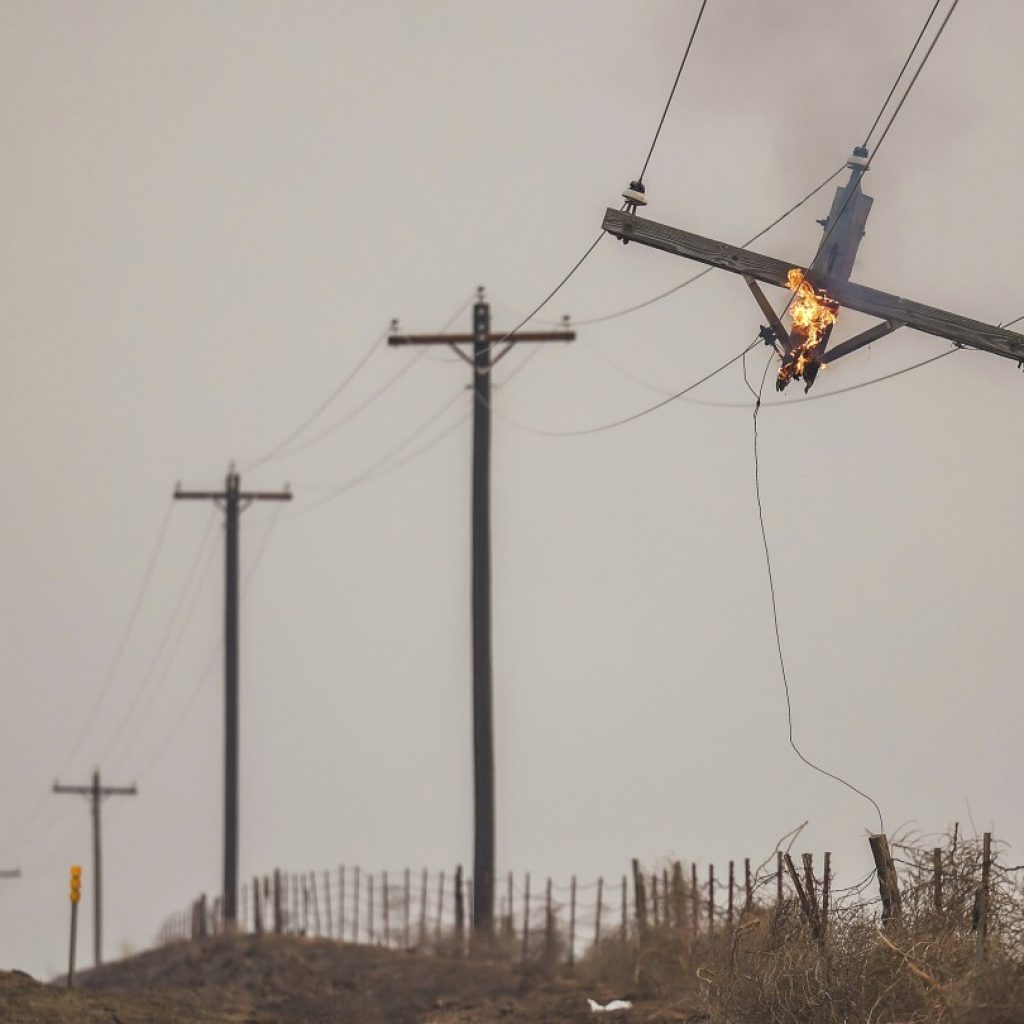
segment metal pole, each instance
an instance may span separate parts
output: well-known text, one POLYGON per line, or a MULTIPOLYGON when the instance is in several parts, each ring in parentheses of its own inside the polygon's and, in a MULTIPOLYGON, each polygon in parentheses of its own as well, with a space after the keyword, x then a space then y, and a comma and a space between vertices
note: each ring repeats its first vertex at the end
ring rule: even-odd
POLYGON ((101 822, 100 807, 102 797, 99 770, 93 771, 91 798, 92 803, 94 875, 93 889, 94 893, 94 959, 96 967, 102 965, 102 873, 101 850, 101 822))
POLYGON ((71 909, 70 939, 69 952, 69 963, 67 983, 68 989, 72 988, 74 983, 75 965, 76 940, 77 936, 77 914, 78 906, 77 902, 71 902, 71 909))
POLYGON ((239 701, 238 656, 239 634, 238 607, 239 527, 239 476, 232 466, 227 476, 225 494, 225 743, 224 850, 223 881, 223 914, 226 927, 230 930, 235 926, 238 855, 238 748, 239 701))
POLYGON ((492 681, 490 508, 491 382, 490 378, 491 356, 490 343, 486 340, 490 331, 490 308, 481 291, 473 309, 474 371, 472 516, 472 627, 473 649, 474 805, 474 897, 472 910, 474 931, 488 938, 493 934, 493 919, 495 855, 495 774, 493 740, 492 681))

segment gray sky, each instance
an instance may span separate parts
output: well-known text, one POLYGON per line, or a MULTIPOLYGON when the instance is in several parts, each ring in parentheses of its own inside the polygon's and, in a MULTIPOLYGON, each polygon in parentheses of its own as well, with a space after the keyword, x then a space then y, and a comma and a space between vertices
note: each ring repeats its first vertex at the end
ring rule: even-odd
MULTIPOLYGON (((215 487, 234 457, 248 486, 294 486, 292 508, 254 507, 243 518, 242 874, 358 863, 369 870, 471 863, 468 422, 408 465, 298 514, 377 462, 457 394, 422 437, 433 438, 470 409, 463 364, 425 356, 352 422, 293 456, 244 469, 292 430, 353 367, 394 315, 410 330, 435 330, 484 282, 498 327, 511 327, 575 263, 642 162, 697 7, 695 2, 51 3, 0 4, 1 450, 4 740, 0 754, 0 866, 21 865, 25 878, 0 884, 0 965, 55 973, 65 960, 67 865, 91 863, 86 803, 46 794, 54 778, 82 783, 96 764, 110 783, 138 782, 142 795, 105 804, 107 953, 148 944, 165 914, 219 884, 221 845, 221 532, 209 505, 174 507, 143 607, 94 725, 77 745, 113 661, 175 482, 215 487), (165 630, 197 550, 202 583, 185 627, 165 630)), ((846 879, 867 869, 871 807, 800 764, 790 751, 753 490, 750 409, 679 402, 621 429, 579 438, 538 437, 513 426, 574 430, 630 414, 724 362, 755 335, 760 317, 740 279, 720 274, 631 316, 582 328, 576 345, 511 356, 496 374, 493 526, 499 867, 589 878, 670 853, 704 862, 766 855, 780 833, 810 818, 800 849, 829 850, 846 879)), ((888 383, 804 406, 797 386, 761 417, 763 492, 799 739, 807 753, 878 797, 888 823, 938 831, 957 818, 1021 847, 1019 654, 1011 640, 1024 595, 1019 543, 1021 374, 1008 360, 964 352, 888 383)), ((712 1, 647 176, 651 217, 736 243, 754 234, 841 164, 868 128, 930 6, 928 0, 712 1)), ((1018 280, 1023 8, 1012 0, 964 0, 865 180, 875 203, 854 279, 993 323, 1024 313, 1018 280)), ((659 293, 699 268, 663 253, 606 240, 544 314, 602 315, 659 293)), ((904 331, 826 371, 812 395, 872 378, 943 351, 944 342, 904 331)), ((760 250, 801 263, 813 254, 831 188, 758 243, 760 250)), ((416 354, 380 348, 322 421, 325 427, 361 404, 416 354)), ((694 396, 729 404, 750 398, 734 369, 694 396)), ((836 340, 868 322, 844 312, 836 340)))

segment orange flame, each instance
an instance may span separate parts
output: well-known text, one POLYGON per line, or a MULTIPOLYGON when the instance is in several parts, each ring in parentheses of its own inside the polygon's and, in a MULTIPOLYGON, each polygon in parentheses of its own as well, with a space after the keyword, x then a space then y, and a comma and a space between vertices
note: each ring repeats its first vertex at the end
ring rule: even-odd
POLYGON ((788 310, 793 322, 792 336, 795 346, 780 368, 777 383, 778 390, 784 389, 791 379, 800 379, 814 358, 815 350, 838 317, 838 305, 823 291, 816 291, 799 268, 794 268, 788 271, 787 286, 795 293, 788 310))

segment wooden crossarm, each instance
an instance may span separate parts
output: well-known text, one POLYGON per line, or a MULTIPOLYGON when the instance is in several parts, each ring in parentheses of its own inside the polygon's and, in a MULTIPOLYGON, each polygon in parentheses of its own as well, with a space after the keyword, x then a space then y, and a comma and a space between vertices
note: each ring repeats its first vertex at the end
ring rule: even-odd
MULTIPOLYGON (((827 277, 816 277, 810 281, 816 288, 823 289, 842 306, 906 326, 963 345, 975 348, 1018 361, 1024 361, 1024 335, 855 283, 827 277)), ((632 241, 767 283, 785 287, 788 270, 800 264, 780 260, 616 210, 608 208, 602 226, 607 232, 620 239, 632 241)))

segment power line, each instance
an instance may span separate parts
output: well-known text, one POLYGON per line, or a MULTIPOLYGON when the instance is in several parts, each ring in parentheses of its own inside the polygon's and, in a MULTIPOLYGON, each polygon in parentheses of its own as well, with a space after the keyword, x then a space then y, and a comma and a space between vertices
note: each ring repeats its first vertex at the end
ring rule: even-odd
POLYGON ((821 767, 806 757, 795 742, 793 725, 792 702, 781 638, 774 581, 769 544, 765 525, 760 485, 760 474, 758 420, 764 386, 772 360, 771 354, 766 361, 759 388, 755 395, 752 420, 755 490, 758 517, 764 550, 771 602, 774 631, 786 701, 789 745, 803 763, 817 772, 837 782, 867 800, 874 808, 878 816, 880 833, 885 831, 882 812, 877 802, 868 794, 843 778, 821 767))
POLYGON ((102 684, 85 723, 69 754, 57 772, 58 776, 66 774, 94 725, 101 706, 108 693, 125 653, 152 578, 156 564, 163 547, 173 510, 173 502, 169 501, 158 531, 157 537, 148 560, 124 630, 102 684))
POLYGON ((260 456, 246 464, 244 468, 248 471, 269 461, 279 454, 304 433, 306 429, 322 415, 336 400, 355 378, 376 351, 387 334, 386 330, 380 333, 350 371, 332 391, 317 405, 313 411, 279 442, 260 456))
MULTIPOLYGON (((463 396, 465 390, 460 388, 450 398, 398 444, 361 473, 337 485, 333 485, 319 498, 298 508, 289 516, 285 517, 284 521, 292 521, 313 511, 334 500, 350 489, 363 482, 385 474, 378 472, 400 453, 416 441, 423 431, 437 420, 463 396)), ((457 423, 450 426, 441 437, 445 436, 459 423, 464 421, 460 419, 457 423)))
POLYGON ((884 141, 907 99, 917 80, 942 34, 951 16, 958 5, 959 0, 953 0, 952 4, 945 16, 936 34, 932 40, 900 101, 875 145, 873 154, 869 157, 868 164, 869 165, 884 141))
POLYGON ((593 427, 564 431, 535 428, 519 422, 500 411, 495 410, 498 416, 520 430, 541 436, 554 437, 582 436, 606 431, 632 422, 658 410, 694 390, 743 358, 747 352, 758 345, 760 338, 758 337, 746 347, 727 361, 697 381, 670 395, 661 401, 627 416, 593 427))
POLYGON ((703 0, 700 7, 675 78, 644 163, 637 181, 642 184, 647 169, 675 94, 679 82, 707 4, 707 0, 703 0))
POLYGON ((919 45, 942 0, 936 0, 930 12, 897 76, 891 88, 865 137, 863 148, 868 148, 870 138, 878 124, 885 110, 893 96, 909 65, 911 60, 919 45))

